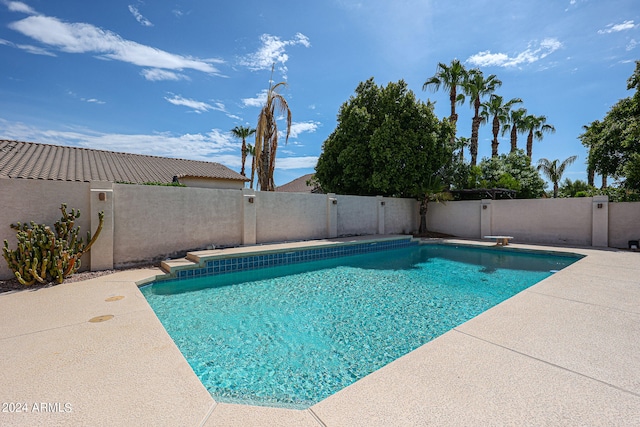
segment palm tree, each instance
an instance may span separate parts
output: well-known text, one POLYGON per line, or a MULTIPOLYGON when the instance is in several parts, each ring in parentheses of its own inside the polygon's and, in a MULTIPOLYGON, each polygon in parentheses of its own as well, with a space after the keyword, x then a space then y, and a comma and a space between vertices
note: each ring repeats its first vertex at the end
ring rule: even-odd
POLYGON ((255 174, 255 166, 256 162, 255 157, 255 149, 253 145, 249 144, 247 144, 247 153, 252 156, 251 173, 250 188, 253 189, 254 180, 255 174))
POLYGON ((471 157, 471 164, 476 165, 478 146, 478 132, 482 119, 480 115, 481 98, 494 92, 496 88, 501 86, 502 82, 493 74, 485 78, 481 70, 473 69, 468 74, 468 76, 463 85, 463 89, 466 95, 470 96, 470 104, 474 109, 474 116, 472 119, 472 126, 470 147, 471 157))
POLYGON ((566 168, 574 162, 578 157, 574 155, 566 159, 558 165, 559 160, 558 159, 551 161, 545 158, 542 158, 538 161, 537 170, 542 172, 553 184, 553 197, 557 198, 559 183, 566 168))
POLYGON ((449 120, 453 127, 454 131, 451 138, 451 145, 453 146, 455 142, 456 124, 458 116, 455 108, 456 104, 462 104, 465 98, 463 94, 457 94, 457 88, 462 86, 468 73, 464 66, 458 59, 453 59, 449 67, 443 63, 439 63, 437 69, 436 74, 424 82, 423 87, 423 91, 430 87, 435 91, 439 90, 441 85, 445 89, 449 89, 449 95, 451 106, 451 112, 449 120))
POLYGON ((532 147, 534 138, 538 140, 542 140, 544 132, 554 133, 555 129, 554 126, 546 123, 547 117, 542 115, 540 116, 528 115, 523 118, 523 123, 522 130, 528 132, 526 151, 527 156, 531 159, 532 155, 532 147))
POLYGON ((481 114, 485 122, 492 118, 492 131, 493 135, 492 146, 492 157, 498 157, 498 147, 499 143, 498 139, 498 135, 501 129, 501 125, 509 120, 509 113, 513 105, 523 101, 519 98, 514 98, 503 104, 503 97, 498 95, 492 94, 490 97, 489 101, 482 104, 483 109, 481 114))
POLYGON ((258 185, 261 191, 275 191, 275 186, 273 178, 278 140, 277 118, 279 114, 286 115, 287 127, 285 141, 285 145, 288 140, 291 129, 291 112, 285 99, 278 91, 279 88, 287 86, 286 82, 281 82, 273 85, 273 80, 270 80, 266 101, 258 117, 258 123, 256 129, 255 149, 256 167, 258 178, 258 185))
POLYGON ((246 138, 250 136, 256 132, 256 130, 252 128, 248 127, 240 126, 236 126, 230 131, 234 136, 242 139, 242 145, 241 150, 242 158, 241 175, 246 176, 245 171, 245 165, 247 154, 248 154, 247 149, 246 138))
POLYGON ((470 147, 470 145, 469 138, 463 137, 457 137, 456 139, 456 143, 454 147, 458 152, 458 157, 461 164, 464 160, 464 150, 466 147, 470 147))
POLYGON ((510 138, 511 148, 510 152, 513 153, 517 150, 517 134, 522 132, 523 120, 526 115, 526 109, 520 108, 515 110, 511 110, 509 114, 509 121, 504 125, 503 130, 503 134, 510 131, 510 138))

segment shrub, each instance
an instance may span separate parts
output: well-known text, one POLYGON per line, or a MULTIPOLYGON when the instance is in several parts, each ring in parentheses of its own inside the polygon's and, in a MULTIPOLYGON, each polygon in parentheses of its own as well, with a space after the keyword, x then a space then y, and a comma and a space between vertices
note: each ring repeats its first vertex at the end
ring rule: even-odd
POLYGON ((32 285, 36 282, 44 283, 54 280, 61 284, 64 279, 77 271, 81 265, 80 259, 91 247, 101 232, 104 221, 104 212, 99 213, 99 225, 93 237, 87 232, 87 244, 82 238, 78 238, 80 227, 74 228, 75 220, 80 217, 80 211, 73 208, 69 214, 66 209, 66 204, 62 204, 61 209, 63 217, 54 224, 55 234, 49 226, 31 221, 30 225, 18 223, 11 224, 11 228, 17 230, 17 238, 18 246, 16 250, 9 249, 8 241, 4 240, 3 256, 20 283, 26 286, 32 285))

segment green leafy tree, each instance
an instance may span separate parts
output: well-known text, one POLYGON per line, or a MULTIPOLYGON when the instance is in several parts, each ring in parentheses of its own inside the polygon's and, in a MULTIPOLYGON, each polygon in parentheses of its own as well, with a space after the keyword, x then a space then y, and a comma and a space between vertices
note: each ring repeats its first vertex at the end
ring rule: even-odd
POLYGON ((256 170, 258 177, 258 185, 262 191, 275 191, 275 184, 273 178, 275 166, 276 154, 278 146, 278 135, 277 120, 279 115, 284 115, 286 118, 286 130, 285 145, 288 140, 291 128, 292 116, 287 101, 278 91, 281 88, 287 86, 286 82, 281 82, 274 85, 271 79, 269 87, 267 92, 265 104, 261 110, 258 119, 256 130, 255 146, 256 170))
POLYGON ((556 128, 552 125, 546 123, 547 119, 546 116, 527 115, 523 119, 522 130, 528 132, 526 149, 527 151, 527 155, 531 160, 533 143, 534 139, 541 141, 545 133, 554 133, 556 128))
POLYGON ((636 61, 636 67, 634 72, 627 82, 627 90, 636 89, 635 95, 620 100, 609 110, 603 120, 597 120, 585 127, 585 131, 580 137, 582 143, 589 149, 588 164, 588 171, 599 173, 603 179, 602 189, 607 188, 606 177, 611 176, 627 189, 636 191, 640 190, 640 181, 637 177, 638 163, 638 155, 640 155, 640 61, 636 61))
POLYGON ((482 104, 483 109, 482 114, 483 119, 486 121, 492 120, 492 132, 493 136, 492 143, 492 157, 497 157, 499 143, 498 138, 502 125, 509 121, 509 113, 513 105, 523 102, 520 98, 514 98, 504 103, 502 96, 491 94, 489 101, 482 104))
POLYGON ((472 119, 472 127, 470 145, 471 161, 471 165, 476 165, 478 149, 478 133, 480 125, 483 120, 480 114, 480 109, 482 104, 481 99, 484 97, 493 93, 495 89, 501 86, 502 82, 493 74, 485 78, 481 70, 476 69, 472 69, 469 73, 463 84, 463 89, 465 93, 470 99, 470 104, 474 109, 474 115, 472 119))
POLYGON ((595 188, 591 186, 586 182, 581 180, 577 180, 573 181, 567 177, 561 184, 559 188, 559 197, 586 197, 587 193, 591 191, 595 190, 595 188))
POLYGON ((241 153, 242 158, 241 169, 241 175, 246 176, 245 171, 245 166, 246 160, 248 153, 247 149, 246 138, 253 135, 257 130, 249 127, 239 126, 235 126, 231 131, 232 135, 242 140, 241 153))
POLYGON ((545 183, 536 169, 531 163, 530 159, 526 156, 523 150, 518 149, 514 153, 502 154, 496 157, 484 158, 478 166, 479 172, 473 173, 472 172, 468 187, 473 188, 505 188, 518 191, 517 198, 535 198, 539 197, 544 193, 545 183))
POLYGON ((601 148, 600 144, 604 127, 602 122, 596 120, 588 126, 582 126, 585 132, 578 137, 582 143, 588 150, 587 171, 588 185, 595 186, 594 181, 596 170, 603 175, 603 189, 606 185, 606 174, 607 166, 604 166, 599 162, 608 160, 608 156, 602 156, 601 148))
POLYGON ((379 195, 416 198, 426 204, 425 197, 432 189, 434 176, 440 176, 454 156, 449 142, 453 130, 448 120, 438 120, 433 111, 433 107, 418 100, 403 80, 389 83, 386 87, 377 86, 372 78, 359 84, 353 96, 341 106, 338 116, 338 125, 323 144, 322 151, 317 164, 315 176, 325 192, 359 195, 379 195))
POLYGON ((623 173, 625 177, 625 186, 629 189, 640 190, 640 153, 636 153, 629 154, 627 161, 623 167, 623 173))
POLYGON ((452 147, 455 143, 456 127, 458 116, 456 112, 456 104, 462 104, 465 99, 464 95, 458 93, 458 88, 462 89, 467 78, 468 72, 462 63, 458 60, 454 58, 449 65, 442 63, 438 63, 436 74, 425 81, 423 85, 423 91, 430 87, 435 91, 439 90, 441 86, 445 89, 449 91, 449 96, 451 108, 450 116, 449 120, 453 128, 453 133, 450 140, 452 147))
POLYGON ((573 163, 578 157, 574 155, 566 159, 560 163, 558 159, 551 161, 545 158, 539 159, 538 163, 537 170, 542 172, 553 184, 553 197, 557 199, 558 195, 559 183, 567 167, 573 163))

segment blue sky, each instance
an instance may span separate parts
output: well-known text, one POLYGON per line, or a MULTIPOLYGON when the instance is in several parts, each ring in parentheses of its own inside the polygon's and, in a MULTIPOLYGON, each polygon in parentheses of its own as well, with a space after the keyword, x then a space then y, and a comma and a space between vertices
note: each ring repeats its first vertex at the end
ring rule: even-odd
MULTIPOLYGON (((270 1, 216 2, 200 0, 175 0, 171 2, 118 1, 98 2, 29 0, 24 2, 0 0, 0 138, 219 162, 240 171, 240 143, 228 131, 238 125, 255 127, 262 97, 269 83, 271 65, 275 63, 274 81, 288 81, 285 95, 294 119, 289 144, 279 146, 275 178, 277 186, 313 170, 324 140, 335 128, 338 109, 353 93, 358 83, 373 76, 380 86, 403 78, 420 99, 436 101, 435 113, 441 118, 449 115, 448 95, 443 92, 422 91, 422 84, 435 73, 438 62, 449 63, 456 57, 469 68, 478 67, 486 74, 495 74, 504 84, 495 92, 507 99, 519 97, 530 114, 545 115, 557 131, 534 143, 533 158, 564 159, 572 155, 580 156, 564 175, 572 179, 586 179, 585 166, 586 152, 578 139, 583 126, 603 117, 616 100, 630 95, 625 84, 640 56, 640 9, 636 0, 544 0, 536 1, 380 0, 270 1)), ((467 103, 459 109, 458 136, 470 136, 472 111, 467 103)), ((480 130, 479 158, 490 155, 491 128, 485 124, 480 130)), ((499 153, 509 152, 508 134, 501 139, 499 153)), ((525 135, 519 136, 519 147, 524 148, 525 135)))

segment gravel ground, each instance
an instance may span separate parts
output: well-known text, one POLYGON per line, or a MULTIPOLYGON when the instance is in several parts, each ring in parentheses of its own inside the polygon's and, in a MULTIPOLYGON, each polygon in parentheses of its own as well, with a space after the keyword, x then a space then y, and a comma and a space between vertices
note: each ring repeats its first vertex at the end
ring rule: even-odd
MULTIPOLYGON (((10 279, 8 280, 0 280, 0 294, 8 292, 16 292, 30 290, 32 291, 58 285, 56 281, 41 284, 37 283, 30 286, 25 286, 21 284, 15 279, 10 279)), ((87 280, 106 275, 112 274, 118 271, 122 271, 127 269, 120 270, 107 270, 91 272, 89 271, 76 273, 65 279, 63 283, 72 283, 87 280)), ((142 265, 131 268, 132 269, 136 269, 153 266, 151 265, 142 265)))

